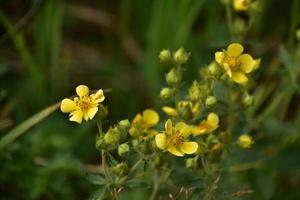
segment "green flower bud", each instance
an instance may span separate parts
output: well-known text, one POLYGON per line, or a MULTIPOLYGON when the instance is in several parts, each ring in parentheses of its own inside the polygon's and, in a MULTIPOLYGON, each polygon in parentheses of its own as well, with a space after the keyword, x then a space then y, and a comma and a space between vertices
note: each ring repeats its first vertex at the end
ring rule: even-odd
POLYGON ((177 109, 181 117, 186 120, 191 119, 193 115, 192 112, 192 102, 188 101, 179 101, 177 105, 177 109))
POLYGON ((180 83, 182 78, 182 74, 180 70, 175 68, 173 68, 167 73, 166 78, 166 82, 170 85, 176 85, 180 83))
POLYGON ((139 149, 143 154, 147 154, 152 153, 152 150, 150 145, 148 141, 144 141, 139 144, 139 149))
POLYGON ((129 153, 130 149, 129 145, 126 143, 121 144, 118 148, 118 152, 119 156, 123 157, 127 155, 129 153))
POLYGON ((196 157, 194 158, 188 158, 186 161, 186 168, 191 169, 196 169, 197 167, 197 158, 196 157))
POLYGON ((242 100, 244 105, 246 106, 250 106, 253 105, 254 100, 253 96, 249 95, 247 92, 245 95, 244 93, 243 99, 244 100, 242 100))
POLYGON ((120 163, 113 167, 112 170, 117 176, 121 177, 126 176, 129 172, 128 164, 124 162, 120 163))
POLYGON ((246 149, 251 148, 254 143, 254 141, 252 137, 246 134, 241 135, 238 139, 238 143, 240 147, 246 149))
POLYGON ((166 49, 165 49, 161 51, 159 55, 159 58, 160 62, 167 62, 171 60, 171 54, 170 50, 166 49))
POLYGON ((220 70, 219 65, 215 62, 211 62, 208 66, 207 71, 208 69, 208 73, 212 76, 216 76, 220 74, 220 70))
POLYGON ((189 57, 190 54, 186 52, 184 48, 181 48, 177 50, 174 55, 174 61, 178 64, 180 65, 186 63, 188 61, 189 57))
POLYGON ((217 102, 217 100, 215 96, 209 96, 207 97, 205 102, 206 106, 211 107, 209 106, 214 106, 217 102))
POLYGON ((230 144, 232 140, 232 135, 230 131, 228 130, 226 131, 221 132, 218 136, 219 141, 224 144, 230 144))
POLYGON ((198 82, 196 81, 194 81, 191 87, 190 87, 188 91, 188 95, 190 100, 195 101, 199 100, 201 95, 200 86, 198 82))
POLYGON ((173 94, 173 93, 172 89, 168 88, 162 88, 160 93, 160 97, 163 99, 167 100, 170 99, 173 94))
POLYGON ((115 130, 117 129, 110 128, 106 134, 104 136, 104 143, 108 145, 115 145, 119 143, 120 139, 120 135, 119 131, 115 130))
POLYGON ((121 120, 119 123, 119 127, 120 126, 123 128, 128 129, 130 126, 131 125, 128 119, 123 119, 125 120, 121 120))
POLYGON ((142 135, 143 134, 143 130, 140 128, 136 126, 132 126, 131 128, 130 126, 129 133, 133 138, 135 138, 142 135))

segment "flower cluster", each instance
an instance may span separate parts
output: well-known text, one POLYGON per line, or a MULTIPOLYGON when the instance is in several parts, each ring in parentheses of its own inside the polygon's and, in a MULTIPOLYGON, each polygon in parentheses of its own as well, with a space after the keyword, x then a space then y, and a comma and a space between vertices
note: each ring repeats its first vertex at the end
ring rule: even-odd
POLYGON ((170 161, 175 157, 186 157, 185 162, 186 169, 201 170, 202 162, 209 163, 221 162, 223 153, 231 146, 237 145, 244 149, 251 148, 254 142, 250 135, 244 134, 238 137, 235 143, 232 142, 233 135, 231 130, 232 126, 232 110, 241 109, 252 105, 253 99, 245 87, 251 78, 251 73, 259 67, 260 59, 255 60, 250 54, 244 52, 244 48, 241 44, 233 43, 228 46, 226 50, 216 52, 214 61, 200 69, 200 78, 193 81, 188 88, 184 88, 182 82, 183 65, 188 62, 190 54, 181 48, 174 52, 165 49, 159 54, 159 58, 162 63, 168 63, 172 65, 165 77, 167 85, 161 89, 160 95, 164 102, 161 110, 166 114, 163 118, 154 109, 147 109, 137 115, 131 120, 125 119, 103 131, 103 117, 107 114, 102 103, 105 97, 102 89, 98 90, 94 93, 90 94, 88 86, 81 85, 76 88, 77 97, 70 99, 64 99, 61 103, 61 112, 70 113, 70 120, 80 124, 84 120, 93 120, 98 112, 100 117, 96 117, 99 133, 96 137, 96 148, 102 152, 102 164, 106 165, 105 155, 109 156, 111 170, 104 169, 108 180, 115 176, 115 184, 119 186, 125 182, 141 160, 149 165, 153 170, 163 166, 170 165, 170 161), (132 165, 132 160, 138 160, 136 164, 132 165), (226 95, 219 93, 225 91, 226 95))

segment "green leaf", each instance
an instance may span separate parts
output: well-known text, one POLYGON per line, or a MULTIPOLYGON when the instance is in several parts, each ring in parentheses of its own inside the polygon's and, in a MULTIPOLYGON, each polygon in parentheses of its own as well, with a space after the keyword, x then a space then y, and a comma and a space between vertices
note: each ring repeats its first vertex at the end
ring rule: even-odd
POLYGON ((101 176, 96 174, 87 174, 86 176, 87 180, 93 184, 98 185, 103 185, 107 184, 107 182, 104 177, 101 176))
POLYGON ((33 126, 38 123, 46 117, 52 113, 59 107, 60 103, 56 103, 56 104, 50 106, 39 112, 23 122, 17 126, 3 137, 1 138, 0 143, 0 151, 8 145, 10 144, 23 134, 33 126))
POLYGON ((89 200, 100 200, 104 199, 107 188, 107 186, 103 186, 97 190, 90 196, 89 200))

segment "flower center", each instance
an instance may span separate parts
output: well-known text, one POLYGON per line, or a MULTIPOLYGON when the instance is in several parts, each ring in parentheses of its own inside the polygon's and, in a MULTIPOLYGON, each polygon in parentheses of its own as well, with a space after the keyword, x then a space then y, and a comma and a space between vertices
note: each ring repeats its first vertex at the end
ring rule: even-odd
POLYGON ((182 144, 183 144, 184 140, 184 138, 182 134, 178 131, 177 130, 174 134, 173 132, 173 135, 171 135, 168 141, 168 145, 169 147, 174 146, 178 146, 182 144))
POLYGON ((90 107, 92 103, 92 99, 91 98, 87 96, 82 96, 84 97, 81 97, 76 101, 75 102, 78 107, 81 107, 79 108, 83 111, 87 111, 90 107))
POLYGON ((241 63, 237 62, 237 58, 232 56, 227 56, 224 58, 224 62, 228 64, 231 69, 236 69, 241 65, 239 64, 241 63))

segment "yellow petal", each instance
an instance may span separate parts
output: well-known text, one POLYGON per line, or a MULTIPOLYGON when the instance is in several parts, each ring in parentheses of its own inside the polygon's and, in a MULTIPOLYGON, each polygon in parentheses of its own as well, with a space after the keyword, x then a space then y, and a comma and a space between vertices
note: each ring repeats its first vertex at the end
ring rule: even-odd
POLYGON ((72 115, 70 119, 68 120, 76 122, 80 124, 82 123, 83 116, 83 112, 81 110, 77 110, 75 111, 74 111, 70 114, 72 115))
POLYGON ((230 56, 237 57, 242 54, 242 53, 244 50, 243 46, 241 44, 237 43, 233 43, 229 45, 227 49, 227 52, 230 56))
POLYGON ((219 51, 215 53, 215 59, 218 64, 221 64, 222 63, 225 56, 225 53, 220 51, 219 51))
POLYGON ((89 88, 87 86, 83 85, 80 85, 76 87, 76 92, 79 97, 88 96, 89 94, 89 88))
POLYGON ((67 113, 74 111, 76 109, 77 109, 76 103, 70 99, 63 99, 61 103, 60 108, 62 112, 67 113))
POLYGON ((231 79, 232 76, 232 72, 230 66, 226 63, 225 62, 223 66, 227 74, 231 79))
POLYGON ((181 152, 188 154, 192 154, 196 152, 198 148, 198 143, 194 142, 184 142, 180 147, 181 152))
POLYGON ((210 113, 207 118, 207 121, 210 125, 211 126, 213 127, 218 126, 219 122, 219 118, 217 114, 215 113, 210 113))
POLYGON ((138 113, 135 117, 132 122, 134 124, 141 124, 142 122, 142 118, 141 114, 138 113))
POLYGON ((174 108, 166 106, 165 106, 161 109, 168 115, 174 117, 178 116, 178 111, 174 108))
POLYGON ((191 132, 191 128, 186 124, 184 122, 180 122, 176 124, 175 129, 179 131, 184 137, 188 137, 189 136, 191 132))
POLYGON ((248 80, 247 76, 243 73, 241 72, 233 72, 232 77, 233 81, 234 81, 240 84, 245 84, 248 80))
POLYGON ((88 116, 88 118, 92 120, 96 113, 97 113, 98 109, 98 107, 94 106, 96 107, 89 108, 87 112, 88 116))
POLYGON ((155 137, 155 140, 156 144, 159 149, 165 149, 166 147, 166 135, 162 133, 161 134, 157 134, 155 137))
POLYGON ((143 114, 143 120, 147 127, 148 128, 149 128, 156 125, 159 121, 159 116, 156 111, 149 109, 148 109, 144 111, 143 114))
POLYGON ((165 131, 167 135, 172 135, 173 133, 173 131, 172 128, 173 130, 172 123, 171 119, 168 119, 165 124, 165 131))
POLYGON ((242 54, 242 55, 238 57, 237 62, 241 63, 241 65, 240 66, 242 70, 246 73, 251 73, 249 72, 253 71, 255 62, 254 61, 252 57, 250 56, 252 55, 246 54, 242 54))
POLYGON ((100 102, 104 101, 105 97, 102 89, 98 90, 93 96, 93 99, 97 102, 95 103, 100 103, 100 102))
POLYGON ((176 156, 177 156, 181 157, 185 155, 181 153, 178 149, 174 147, 170 147, 169 149, 168 147, 168 151, 172 154, 176 156))
POLYGON ((259 58, 260 59, 255 59, 254 62, 253 70, 255 70, 259 68, 260 67, 261 59, 259 58))

